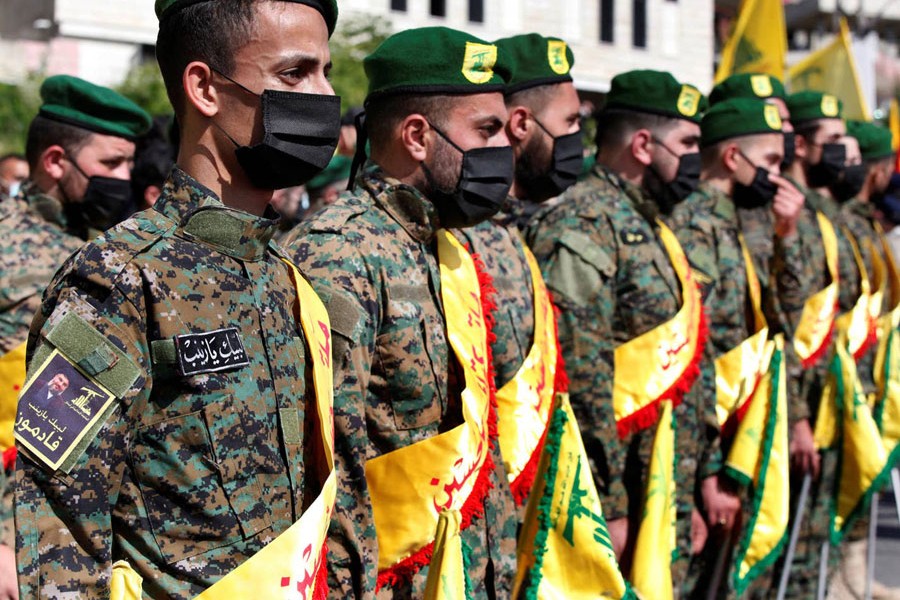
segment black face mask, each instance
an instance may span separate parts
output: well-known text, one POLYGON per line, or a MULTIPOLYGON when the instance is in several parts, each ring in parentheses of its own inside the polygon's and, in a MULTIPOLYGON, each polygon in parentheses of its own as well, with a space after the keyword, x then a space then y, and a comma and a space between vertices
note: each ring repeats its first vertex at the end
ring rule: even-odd
POLYGON ((743 153, 739 151, 739 155, 748 163, 755 168, 754 178, 748 186, 735 180, 732 197, 736 206, 744 208, 756 208, 764 206, 771 202, 779 187, 769 179, 769 172, 765 169, 756 165, 746 157, 743 153))
POLYGON ((581 172, 583 161, 583 148, 580 130, 576 132, 555 137, 535 118, 535 122, 553 141, 553 147, 551 163, 545 173, 528 178, 523 182, 529 200, 536 202, 541 202, 559 195, 577 181, 577 177, 581 172))
POLYGON ((856 197, 862 188, 866 178, 867 172, 865 165, 861 164, 851 165, 845 167, 838 181, 833 184, 830 189, 835 199, 842 203, 846 202, 856 197))
POLYGON ((334 154, 340 134, 340 96, 334 96, 271 90, 267 89, 259 95, 215 69, 217 73, 249 94, 260 97, 264 130, 262 143, 242 147, 226 132, 218 127, 236 147, 236 158, 253 185, 262 189, 281 189, 304 184, 327 166, 334 154))
POLYGON ((702 163, 700 153, 689 153, 678 156, 659 140, 654 138, 654 141, 672 155, 678 157, 679 162, 675 177, 671 182, 664 182, 655 167, 651 165, 647 168, 660 185, 660 190, 650 190, 659 206, 660 211, 664 214, 670 214, 673 208, 696 190, 699 184, 702 167, 702 163))
POLYGON ((445 141, 462 154, 462 164, 459 178, 454 189, 450 190, 442 189, 435 183, 428 167, 422 162, 422 167, 431 188, 427 196, 435 204, 442 228, 458 228, 471 226, 489 218, 498 212, 507 198, 514 176, 514 158, 511 146, 479 148, 464 151, 437 128, 430 125, 445 141))
POLYGON ((783 132, 784 140, 784 156, 781 165, 782 170, 792 165, 795 159, 796 135, 794 132, 783 132))
POLYGON ((86 235, 89 228, 104 231, 124 220, 134 213, 136 208, 131 191, 130 181, 102 176, 88 176, 80 167, 75 160, 69 159, 71 163, 80 174, 89 181, 84 195, 80 202, 68 199, 64 206, 68 227, 82 235, 86 235))
POLYGON ((821 144, 822 154, 819 162, 808 167, 807 172, 807 180, 811 188, 817 188, 831 185, 838 180, 843 170, 846 159, 846 149, 843 144, 833 143, 821 144))

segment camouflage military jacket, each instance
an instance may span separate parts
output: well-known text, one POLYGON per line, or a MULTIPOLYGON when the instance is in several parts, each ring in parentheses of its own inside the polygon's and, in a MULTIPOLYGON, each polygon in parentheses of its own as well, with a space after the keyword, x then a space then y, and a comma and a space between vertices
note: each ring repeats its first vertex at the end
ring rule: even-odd
MULTIPOLYGON (((500 389, 516 376, 531 348, 533 338, 534 318, 533 288, 530 270, 523 251, 524 243, 520 233, 509 211, 504 210, 492 219, 480 223, 470 228, 453 231, 460 240, 468 243, 472 252, 478 254, 484 264, 486 272, 491 275, 496 292, 493 331, 496 337, 492 347, 496 387, 500 389)), ((509 209, 515 200, 511 199, 506 202, 509 209)))
POLYGON ((0 203, 0 238, 5 242, 0 254, 0 353, 4 353, 26 341, 30 324, 40 305, 41 295, 56 271, 70 255, 79 249, 84 243, 81 239, 67 233, 60 203, 51 197, 41 194, 35 185, 29 182, 24 185, 19 195, 0 203), (58 210, 50 208, 55 205, 58 210))
POLYGON ((76 449, 74 463, 66 470, 50 471, 23 450, 17 465, 16 499, 17 553, 21 597, 106 597, 112 563, 126 559, 143 578, 144 593, 150 597, 192 598, 248 558, 294 523, 314 497, 322 474, 306 471, 316 460, 305 451, 304 439, 312 433, 304 415, 315 406, 306 346, 294 314, 297 296, 288 268, 269 241, 278 221, 226 208, 211 192, 177 168, 170 175, 158 203, 89 243, 63 267, 51 283, 31 332, 28 357, 32 370, 56 349, 116 396, 101 428, 76 449), (199 357, 192 349, 205 342, 215 347, 227 334, 229 355, 199 357))
MULTIPOLYGON (((355 193, 345 195, 300 224, 288 241, 291 254, 309 275, 328 308, 334 333, 336 462, 340 480, 336 508, 329 536, 329 585, 335 597, 375 598, 378 552, 372 509, 365 478, 365 461, 447 431, 462 422, 460 398, 462 375, 448 345, 435 236, 438 225, 435 207, 415 189, 388 178, 377 168, 368 170, 357 182, 355 193)), ((495 467, 484 519, 477 519, 462 533, 463 544, 472 551, 468 572, 474 598, 508 597, 515 568, 516 513, 499 450, 499 443, 492 450, 495 467)), ((410 586, 383 587, 378 598, 422 597, 427 571, 425 567, 413 579, 410 586)))
POLYGON ((880 241, 874 225, 876 219, 874 206, 869 202, 854 198, 841 205, 837 218, 836 225, 847 228, 857 241, 870 278, 874 269, 872 254, 873 248, 881 253, 880 241))
MULTIPOLYGON (((675 315, 682 304, 680 285, 653 221, 638 210, 649 203, 639 191, 598 164, 586 178, 565 192, 559 202, 546 206, 531 221, 525 237, 542 266, 545 280, 561 313, 558 320, 560 341, 570 381, 570 393, 607 520, 625 517, 639 519, 655 427, 619 439, 612 404, 614 350, 619 345, 660 325, 675 315)), ((708 454, 717 439, 718 427, 709 427, 709 417, 715 415, 713 390, 703 390, 699 380, 675 410, 677 425, 676 451, 680 461, 676 464, 679 505, 679 547, 683 557, 689 556, 687 532, 697 479, 718 470, 718 461, 708 454)))

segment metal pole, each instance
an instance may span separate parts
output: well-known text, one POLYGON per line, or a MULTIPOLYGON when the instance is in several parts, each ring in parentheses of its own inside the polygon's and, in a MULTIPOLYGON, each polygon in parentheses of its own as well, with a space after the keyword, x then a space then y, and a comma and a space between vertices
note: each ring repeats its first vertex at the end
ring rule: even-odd
POLYGON ((793 525, 791 531, 788 548, 785 557, 782 569, 777 595, 777 600, 784 600, 791 569, 801 528, 806 512, 806 506, 812 479, 811 474, 807 473, 803 477, 799 498, 796 507, 793 525))
POLYGON ((896 510, 897 512, 898 521, 900 521, 900 469, 896 468, 893 468, 891 473, 892 477, 892 484, 896 510))
POLYGON ((828 567, 830 547, 829 541, 825 541, 822 545, 820 557, 818 578, 817 595, 817 600, 825 600, 827 583, 828 567))
POLYGON ((874 579, 877 533, 878 501, 879 494, 874 492, 871 498, 869 531, 868 531, 866 579, 864 597, 865 600, 872 600, 872 588, 874 579))

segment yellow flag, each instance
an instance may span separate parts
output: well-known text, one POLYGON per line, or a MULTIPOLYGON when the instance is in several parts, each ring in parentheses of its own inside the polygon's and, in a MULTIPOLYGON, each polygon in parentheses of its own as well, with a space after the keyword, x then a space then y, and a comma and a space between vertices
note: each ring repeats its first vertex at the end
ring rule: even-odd
POLYGON ((24 383, 26 374, 26 343, 24 342, 0 357, 0 453, 14 444, 13 432, 13 425, 15 421, 18 397, 24 383))
POLYGON ((676 548, 676 489, 674 477, 674 427, 671 401, 664 401, 661 407, 661 413, 653 445, 643 511, 636 542, 631 577, 632 584, 640 597, 658 600, 670 600, 674 598, 671 571, 672 555, 676 548))
MULTIPOLYGON (((876 424, 857 376, 856 366, 845 344, 838 342, 829 377, 834 380, 835 401, 840 413, 841 434, 840 443, 840 466, 835 489, 835 499, 832 509, 831 544, 839 544, 849 526, 860 516, 866 514, 873 493, 885 483, 891 468, 900 454, 900 448, 895 447, 890 454, 884 446, 876 424)), ((829 400, 823 396, 822 402, 829 400)))
POLYGON ((846 21, 843 17, 840 22, 840 31, 831 43, 812 53, 790 68, 788 74, 789 85, 792 93, 807 90, 831 93, 843 102, 843 118, 871 121, 871 116, 862 91, 856 64, 852 49, 850 32, 846 21))
POLYGON ((127 561, 121 560, 113 564, 110 582, 110 600, 141 600, 142 596, 142 577, 135 571, 131 567, 127 561))
POLYGON ((513 597, 531 600, 634 599, 618 567, 578 426, 566 394, 558 394, 532 492, 529 496, 518 548, 518 570, 513 597))
POLYGON ((434 548, 429 568, 424 596, 424 600, 454 600, 466 597, 464 566, 460 529, 462 518, 459 510, 443 511, 439 517, 434 544, 434 548))
POLYGON ((891 98, 889 106, 889 127, 892 134, 892 148, 896 153, 900 147, 900 104, 896 98, 891 98))
POLYGON ((767 372, 758 386, 750 408, 739 426, 726 466, 730 470, 742 461, 735 454, 744 454, 756 460, 752 470, 752 516, 746 527, 735 556, 734 587, 739 597, 753 580, 779 557, 785 540, 789 516, 789 458, 786 383, 783 352, 783 337, 779 334, 772 343, 776 346, 767 372))
POLYGON ((715 79, 717 84, 733 74, 746 73, 764 73, 782 80, 784 76, 784 68, 787 49, 787 38, 783 5, 782 0, 743 0, 735 26, 724 48, 715 79))

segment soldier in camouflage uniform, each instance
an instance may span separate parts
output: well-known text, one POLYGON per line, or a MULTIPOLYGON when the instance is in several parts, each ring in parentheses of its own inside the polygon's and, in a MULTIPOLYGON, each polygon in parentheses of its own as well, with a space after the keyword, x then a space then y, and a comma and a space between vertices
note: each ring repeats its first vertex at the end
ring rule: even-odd
POLYGON ((21 185, 28 179, 29 173, 29 166, 25 156, 17 153, 9 153, 0 156, 0 202, 16 196, 21 185))
MULTIPOLYGON (((584 441, 613 542, 624 572, 628 572, 646 481, 654 429, 650 428, 619 438, 612 403, 614 349, 674 317, 681 304, 681 290, 669 257, 658 238, 656 219, 694 190, 699 178, 699 122, 705 100, 695 88, 678 83, 670 74, 652 71, 633 71, 615 77, 598 129, 598 160, 590 175, 563 194, 559 201, 538 212, 528 224, 526 239, 540 262, 548 286, 560 311, 559 336, 569 376, 573 409, 583 428, 584 441)), ((711 477, 713 485, 720 461, 712 395, 696 384, 675 409, 678 495, 678 559, 672 564, 675 589, 682 585, 690 554, 703 546, 707 529, 695 506, 694 496, 701 493, 700 481, 711 477)), ((721 504, 721 498, 711 498, 710 510, 717 522, 729 509, 721 504)))
MULTIPOLYGON (((743 254, 738 208, 771 207, 773 203, 795 207, 793 214, 795 221, 803 198, 797 198, 793 186, 779 175, 784 145, 778 109, 760 99, 734 98, 723 101, 717 97, 717 102, 704 116, 701 126, 701 152, 704 167, 699 189, 673 211, 670 222, 683 247, 700 286, 709 323, 708 364, 739 345, 757 331, 749 290, 748 273, 743 254)), ((745 511, 744 521, 732 535, 733 522, 724 523, 716 544, 708 544, 703 558, 691 566, 700 579, 694 594, 702 597, 711 584, 713 560, 728 549, 728 539, 734 539, 748 521, 749 511, 745 511)), ((798 247, 789 243, 796 234, 788 221, 779 240, 789 239, 783 246, 796 252, 798 247)), ((720 487, 737 491, 740 484, 720 474, 720 487)), ((705 369, 706 386, 715 387, 715 369, 705 369)), ((791 256, 792 261, 803 260, 798 256, 791 256)), ((733 579, 729 576, 723 579, 730 583, 733 579)))
MULTIPOLYGON (((42 293, 56 271, 69 256, 84 244, 86 231, 75 226, 100 203, 125 204, 119 195, 102 197, 86 177, 106 177, 115 186, 128 191, 129 170, 134 156, 134 139, 149 127, 149 116, 132 102, 112 91, 70 76, 55 76, 46 79, 41 88, 43 103, 39 114, 30 125, 27 143, 33 175, 12 198, 0 203, 0 235, 6 244, 0 256, 0 354, 7 356, 25 343, 33 317, 40 307, 42 293)), ((16 381, 1 381, 5 393, 0 403, 5 470, 12 470, 16 449, 7 446, 12 440, 17 395, 25 376, 23 360, 16 381)), ((3 530, 0 564, 10 567, 1 572, 14 574, 7 580, 15 584, 14 567, 3 558, 13 558, 12 485, 3 496, 5 517, 0 525, 3 530)))
MULTIPOLYGON (((336 510, 329 536, 329 584, 336 596, 365 599, 376 598, 379 551, 366 463, 452 429, 461 423, 462 372, 448 343, 436 241, 437 229, 470 225, 493 216, 506 198, 513 175, 512 155, 503 126, 506 119, 502 77, 493 70, 497 48, 462 32, 437 27, 403 31, 386 40, 364 63, 369 82, 365 119, 373 160, 355 182, 355 189, 301 224, 288 244, 293 257, 309 273, 328 307, 334 332, 336 459, 340 476, 336 510), (482 194, 467 192, 477 180, 482 194)), ((461 532, 462 544, 470 559, 466 568, 470 598, 504 598, 510 595, 515 566, 516 512, 497 443, 491 449, 494 467, 489 476, 492 487, 484 501, 484 514, 461 532)), ((419 598, 424 593, 428 564, 415 564, 413 570, 381 585, 378 598, 419 598)))
POLYGON ((246 89, 276 88, 282 100, 294 92, 321 93, 320 110, 291 111, 292 118, 322 126, 322 138, 336 145, 340 107, 327 81, 328 39, 338 15, 334 2, 157 1, 161 24, 156 53, 180 124, 180 157, 157 203, 88 244, 65 264, 48 288, 29 337, 30 384, 20 400, 16 442, 21 446, 16 475, 16 542, 21 597, 107 596, 113 562, 126 561, 143 579, 144 595, 157 598, 193 598, 293 524, 312 500, 323 476, 305 441, 312 433, 307 411, 315 409, 308 347, 294 313, 298 299, 291 271, 270 241, 278 222, 268 205, 274 186, 300 184, 328 160, 287 160, 284 156, 310 156, 302 138, 274 153, 265 142, 235 153, 233 139, 248 144, 276 125, 258 103, 247 103, 246 89), (35 434, 24 423, 39 418, 58 425, 64 444, 48 453, 25 450, 22 436, 35 434), (48 403, 52 393, 62 394, 71 385, 91 392, 72 401, 48 403), (65 384, 41 385, 44 364, 68 375, 65 384), (74 406, 91 420, 72 421, 74 406), (200 343, 212 349, 206 354, 193 351, 200 343), (267 160, 259 160, 259 150, 270 152, 267 160))

